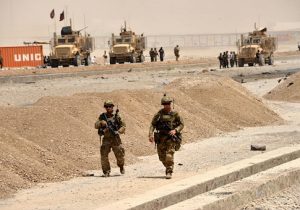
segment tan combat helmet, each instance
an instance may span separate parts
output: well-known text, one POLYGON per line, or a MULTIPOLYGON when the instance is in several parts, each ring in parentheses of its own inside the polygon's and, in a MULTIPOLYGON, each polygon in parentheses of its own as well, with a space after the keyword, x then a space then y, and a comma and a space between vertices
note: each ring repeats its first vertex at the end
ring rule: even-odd
POLYGON ((173 99, 169 97, 165 94, 164 95, 161 100, 161 105, 168 104, 172 103, 173 101, 173 99))
POLYGON ((104 103, 104 107, 110 106, 114 106, 114 105, 113 101, 110 100, 106 100, 104 103))

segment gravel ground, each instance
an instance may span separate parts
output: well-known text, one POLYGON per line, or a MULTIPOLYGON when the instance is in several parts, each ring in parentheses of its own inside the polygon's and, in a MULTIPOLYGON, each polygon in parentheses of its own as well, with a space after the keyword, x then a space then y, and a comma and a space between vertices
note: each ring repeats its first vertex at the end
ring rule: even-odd
MULTIPOLYGON (((300 209, 300 183, 295 185, 273 195, 269 197, 258 199, 238 209, 245 210, 293 210, 300 209)), ((271 102, 265 100, 264 102, 270 105, 273 110, 277 111, 280 115, 282 117, 286 120, 289 125, 293 125, 299 127, 300 125, 300 104, 298 103, 271 102)), ((277 84, 278 79, 272 79, 270 80, 261 80, 260 83, 259 88, 255 87, 257 83, 256 82, 244 84, 244 86, 251 90, 252 92, 258 96, 263 96, 265 93, 270 91, 277 84)))
POLYGON ((295 210, 300 209, 300 183, 299 183, 278 193, 277 193, 270 197, 264 198, 254 201, 246 206, 240 209, 243 210, 295 210))
MULTIPOLYGON (((171 68, 166 71, 153 70, 141 71, 137 71, 133 70, 129 72, 125 72, 117 74, 107 74, 103 73, 102 75, 86 77, 75 77, 51 80, 42 80, 34 83, 22 84, 1 84, 0 89, 0 106, 24 106, 32 104, 42 97, 49 96, 69 96, 76 93, 93 92, 109 92, 114 90, 127 89, 159 89, 170 82, 183 76, 201 75, 205 69, 202 67, 194 67, 185 69, 171 68)), ((238 75, 257 74, 268 72, 275 72, 279 70, 285 70, 299 68, 299 60, 291 58, 290 60, 284 61, 278 60, 275 66, 253 67, 222 69, 218 69, 215 65, 209 68, 216 70, 212 72, 212 74, 232 76, 238 75)))
MULTIPOLYGON (((111 178, 102 178, 99 171, 94 171, 96 177, 85 177, 73 179, 65 182, 48 184, 41 184, 31 189, 21 191, 13 198, 0 201, 0 209, 7 209, 91 209, 105 205, 115 201, 137 195, 144 192, 196 174, 203 173, 217 167, 259 154, 261 152, 256 152, 250 151, 250 144, 267 144, 267 151, 282 147, 300 143, 300 117, 295 117, 295 113, 300 113, 300 104, 295 103, 275 102, 268 102, 268 105, 278 112, 287 122, 285 125, 250 128, 246 128, 237 132, 230 133, 207 139, 200 142, 184 145, 181 151, 177 152, 175 158, 176 163, 174 177, 172 180, 164 180, 164 170, 156 155, 141 158, 139 163, 126 167, 126 175, 122 176, 119 175, 118 169, 113 169, 111 178)), ((275 85, 273 80, 257 81, 251 85, 247 83, 247 87, 251 90, 259 94, 263 94, 263 91, 257 91, 257 87, 271 88, 275 85)), ((296 192, 292 190, 291 195, 298 192, 298 188, 295 188, 296 192)), ((284 201, 277 206, 285 205, 284 201)), ((276 201, 278 199, 267 198, 276 201)))

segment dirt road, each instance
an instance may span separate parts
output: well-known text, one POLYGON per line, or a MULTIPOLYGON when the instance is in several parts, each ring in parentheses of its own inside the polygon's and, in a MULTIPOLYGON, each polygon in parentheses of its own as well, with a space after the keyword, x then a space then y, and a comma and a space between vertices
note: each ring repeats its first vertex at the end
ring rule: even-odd
POLYGON ((229 76, 240 82, 254 81, 258 79, 267 78, 277 78, 292 72, 300 71, 299 65, 300 61, 299 59, 292 58, 288 60, 277 60, 274 66, 236 68, 224 69, 217 69, 216 65, 208 68, 199 66, 184 68, 172 68, 160 70, 156 68, 152 68, 144 70, 136 70, 132 69, 117 73, 109 72, 87 77, 78 77, 76 76, 57 79, 53 79, 40 80, 35 82, 11 84, 9 83, 2 84, 0 87, 0 106, 24 106, 32 104, 42 97, 49 96, 69 96, 76 93, 95 92, 109 92, 115 90, 125 89, 129 90, 134 89, 154 89, 159 90, 172 81, 183 76, 198 76, 204 74, 212 74, 225 76, 229 76))

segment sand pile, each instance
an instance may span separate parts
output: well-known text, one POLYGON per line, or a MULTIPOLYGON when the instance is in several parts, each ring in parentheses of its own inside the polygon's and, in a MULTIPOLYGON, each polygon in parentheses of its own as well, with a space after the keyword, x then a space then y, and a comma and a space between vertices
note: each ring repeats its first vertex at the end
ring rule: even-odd
POLYGON ((99 169, 99 138, 93 124, 102 110, 103 100, 110 99, 116 101, 127 126, 127 132, 123 138, 123 142, 126 149, 126 164, 136 162, 139 156, 154 154, 154 146, 148 143, 148 128, 153 115, 161 108, 160 101, 163 92, 165 91, 175 98, 175 109, 179 111, 184 119, 186 126, 184 130, 184 144, 201 138, 213 136, 222 132, 233 131, 246 126, 259 126, 281 121, 279 117, 237 83, 228 78, 207 75, 197 78, 185 78, 177 80, 166 86, 163 91, 144 90, 134 91, 116 91, 109 93, 91 93, 79 94, 69 97, 44 97, 32 106, 20 108, 16 107, 0 107, 0 119, 2 123, 0 127, 0 149, 1 165, 0 196, 5 196, 22 187, 27 187, 36 182, 46 182, 60 180, 64 180, 77 175, 86 170, 99 169))
POLYGON ((300 72, 294 74, 289 77, 282 78, 278 80, 279 84, 279 85, 272 90, 263 97, 270 100, 284 101, 293 102, 300 102, 300 72))

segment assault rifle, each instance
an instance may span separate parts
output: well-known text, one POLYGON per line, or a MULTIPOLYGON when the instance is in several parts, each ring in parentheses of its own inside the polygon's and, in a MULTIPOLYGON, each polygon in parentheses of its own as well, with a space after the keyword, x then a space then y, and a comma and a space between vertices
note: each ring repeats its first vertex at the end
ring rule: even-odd
MULTIPOLYGON (((104 115, 106 123, 107 121, 107 126, 106 128, 108 128, 110 133, 114 136, 117 137, 115 136, 119 136, 118 130, 118 126, 114 123, 111 121, 109 121, 105 113, 104 115)), ((116 111, 116 113, 114 117, 115 119, 118 116, 119 110, 118 108, 116 111)), ((102 128, 100 132, 103 133, 102 136, 104 133, 103 131, 105 128, 102 128)))
POLYGON ((169 135, 169 138, 176 142, 181 143, 181 136, 180 134, 176 132, 176 134, 175 135, 171 135, 168 133, 172 130, 171 127, 167 124, 169 123, 163 122, 159 122, 159 127, 158 125, 157 129, 159 132, 160 133, 164 133, 169 135))
MULTIPOLYGON (((119 135, 117 127, 113 122, 109 121, 107 121, 107 128, 108 128, 110 133, 115 136, 118 136, 119 135)), ((106 114, 105 116, 106 120, 107 120, 106 114)))

